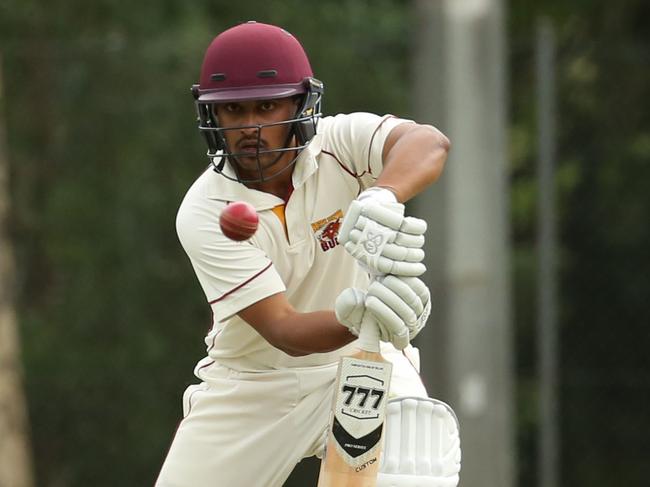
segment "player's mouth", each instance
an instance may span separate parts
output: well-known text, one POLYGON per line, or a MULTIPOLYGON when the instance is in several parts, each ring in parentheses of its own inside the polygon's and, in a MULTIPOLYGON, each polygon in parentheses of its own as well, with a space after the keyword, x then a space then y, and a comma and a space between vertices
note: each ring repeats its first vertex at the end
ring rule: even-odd
POLYGON ((258 150, 260 151, 264 150, 265 146, 262 141, 258 144, 257 140, 253 141, 243 141, 237 144, 237 148, 239 153, 246 154, 251 154, 249 155, 257 154, 258 150))

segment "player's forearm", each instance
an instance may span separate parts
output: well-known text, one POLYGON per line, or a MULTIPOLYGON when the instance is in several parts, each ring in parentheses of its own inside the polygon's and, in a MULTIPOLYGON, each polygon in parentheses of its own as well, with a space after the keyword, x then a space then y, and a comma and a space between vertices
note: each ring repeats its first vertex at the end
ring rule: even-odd
POLYGON ((239 316, 251 326, 273 346, 292 356, 302 356, 307 354, 333 351, 353 341, 355 337, 349 332, 347 328, 339 323, 333 311, 320 311, 304 313, 300 313, 291 306, 284 293, 278 293, 259 301, 239 312, 239 316))
POLYGON ((421 192, 428 186, 437 180, 441 174, 450 148, 450 143, 446 136, 432 126, 418 125, 403 132, 391 146, 389 151, 384 154, 384 167, 376 182, 376 186, 386 187, 394 191, 399 202, 405 202, 421 192))
POLYGON ((319 311, 307 313, 296 313, 284 318, 283 323, 279 323, 274 328, 275 332, 273 338, 275 346, 292 356, 301 356, 313 353, 320 353, 333 351, 346 345, 357 338, 349 332, 349 330, 338 322, 333 311, 319 311))

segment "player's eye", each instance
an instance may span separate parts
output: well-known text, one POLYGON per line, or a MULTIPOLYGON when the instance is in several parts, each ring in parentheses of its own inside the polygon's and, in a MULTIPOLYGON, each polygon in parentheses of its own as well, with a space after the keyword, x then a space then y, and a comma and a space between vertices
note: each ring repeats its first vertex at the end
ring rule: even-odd
POLYGON ((238 109, 240 108, 239 104, 235 103, 226 103, 223 107, 226 112, 231 113, 235 113, 240 110, 238 109))
POLYGON ((276 103, 273 101, 266 101, 261 103, 260 108, 263 111, 271 111, 276 108, 276 103))

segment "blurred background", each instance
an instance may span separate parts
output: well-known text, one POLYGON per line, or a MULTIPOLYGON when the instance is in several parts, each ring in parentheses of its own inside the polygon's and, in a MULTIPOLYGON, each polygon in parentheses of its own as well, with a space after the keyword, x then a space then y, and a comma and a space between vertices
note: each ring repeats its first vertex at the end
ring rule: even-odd
MULTIPOLYGON (((463 459, 461 487, 643 486, 650 475, 650 250, 650 28, 650 3, 640 0, 374 0, 192 1, 166 0, 0 0, 0 487, 152 486, 181 415, 181 393, 193 381, 192 367, 204 354, 203 338, 211 313, 175 234, 175 213, 186 190, 207 164, 189 89, 197 80, 204 50, 217 32, 250 19, 282 25, 299 38, 309 54, 316 76, 325 82, 324 114, 355 111, 391 113, 435 124, 452 138, 452 154, 441 182, 409 205, 412 212, 429 220, 427 280, 434 293, 434 317, 417 343, 421 350, 424 379, 432 395, 451 404, 460 418, 463 459)), ((286 486, 315 486, 315 461, 302 462, 286 486)))

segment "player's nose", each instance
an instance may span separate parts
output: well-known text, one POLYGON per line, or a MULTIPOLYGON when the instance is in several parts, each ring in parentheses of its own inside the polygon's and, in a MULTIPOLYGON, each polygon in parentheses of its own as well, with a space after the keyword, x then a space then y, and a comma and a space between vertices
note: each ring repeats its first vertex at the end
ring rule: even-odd
POLYGON ((259 129, 257 125, 254 121, 250 121, 242 125, 240 128, 240 131, 243 136, 247 138, 257 138, 257 134, 259 130, 259 129))
POLYGON ((260 122, 256 113, 254 110, 245 110, 241 115, 240 121, 241 123, 241 131, 244 133, 254 133, 258 131, 260 122))

